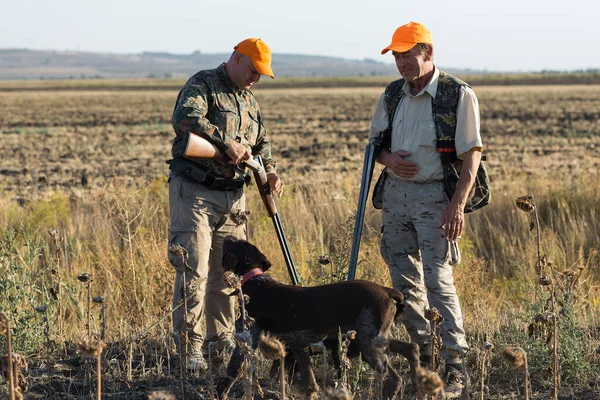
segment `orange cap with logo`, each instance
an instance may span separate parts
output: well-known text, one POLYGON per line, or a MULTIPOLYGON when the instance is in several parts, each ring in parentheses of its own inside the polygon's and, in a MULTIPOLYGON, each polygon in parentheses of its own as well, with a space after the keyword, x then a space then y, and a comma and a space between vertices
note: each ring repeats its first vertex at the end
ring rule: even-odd
POLYGON ((237 52, 247 56, 250 58, 256 70, 262 75, 267 75, 274 79, 274 75, 270 65, 271 63, 271 52, 268 46, 259 38, 249 38, 237 44, 234 48, 237 52))
POLYGON ((432 44, 432 39, 429 30, 424 26, 416 22, 411 22, 398 28, 397 28, 393 35, 391 44, 380 52, 384 54, 391 50, 398 52, 405 52, 409 50, 419 43, 432 44))

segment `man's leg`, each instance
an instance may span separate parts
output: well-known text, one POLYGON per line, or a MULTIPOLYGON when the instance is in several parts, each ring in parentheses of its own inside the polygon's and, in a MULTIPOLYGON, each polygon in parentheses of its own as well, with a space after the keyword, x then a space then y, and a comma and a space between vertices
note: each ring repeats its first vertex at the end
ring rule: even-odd
POLYGON ((181 337, 187 328, 188 350, 189 355, 188 368, 192 365, 191 361, 197 359, 198 369, 203 369, 202 348, 204 337, 200 321, 204 310, 204 302, 209 269, 209 257, 212 240, 212 225, 214 220, 219 218, 214 206, 215 202, 219 200, 213 192, 197 184, 178 177, 172 177, 169 188, 170 214, 169 247, 180 245, 185 249, 187 255, 184 259, 169 251, 169 259, 176 271, 176 276, 173 295, 173 308, 179 306, 173 314, 173 327, 175 334, 181 337), (187 310, 183 310, 184 282, 183 282, 185 272, 187 310))
POLYGON ((401 183, 394 179, 386 179, 382 200, 383 204, 382 210, 383 232, 381 243, 381 254, 389 267, 393 285, 398 290, 402 292, 405 298, 405 307, 402 318, 405 326, 413 342, 417 343, 422 347, 430 340, 430 328, 429 323, 424 316, 424 309, 428 306, 424 286, 420 252, 418 247, 417 234, 413 225, 410 213, 410 205, 414 200, 410 193, 410 189, 414 184, 401 183))
POLYGON ((228 346, 232 341, 232 336, 235 331, 234 321, 235 317, 234 311, 235 297, 229 296, 231 290, 226 288, 222 280, 224 272, 222 264, 222 250, 224 238, 231 235, 239 239, 246 239, 246 227, 244 219, 239 217, 239 213, 245 211, 245 197, 242 189, 235 192, 223 192, 226 198, 224 206, 226 208, 223 219, 215 228, 213 233, 212 248, 209 261, 209 268, 206 298, 206 315, 207 337, 208 341, 219 341, 228 346))
POLYGON ((444 237, 444 229, 439 226, 443 210, 448 206, 447 197, 443 191, 443 183, 422 185, 421 202, 416 206, 419 210, 415 223, 422 255, 423 269, 429 304, 437 309, 445 320, 440 329, 443 346, 441 356, 445 359, 447 364, 453 364, 460 363, 460 358, 455 355, 450 355, 446 349, 450 348, 462 352, 468 350, 463 324, 463 319, 458 296, 454 284, 450 262, 450 254, 449 243, 444 237))

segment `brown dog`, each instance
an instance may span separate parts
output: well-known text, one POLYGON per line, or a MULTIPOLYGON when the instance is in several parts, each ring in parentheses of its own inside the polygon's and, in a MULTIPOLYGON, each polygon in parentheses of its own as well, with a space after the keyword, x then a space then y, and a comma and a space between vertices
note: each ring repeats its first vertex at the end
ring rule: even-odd
MULTIPOLYGON (((230 237, 225 240, 223 250, 223 269, 244 277, 242 291, 251 298, 245 309, 254 320, 252 336, 255 347, 261 332, 267 332, 279 338, 296 357, 305 391, 311 398, 319 391, 310 364, 308 346, 329 337, 337 337, 339 331, 355 330, 357 334, 354 343, 364 359, 373 369, 382 374, 386 373, 383 389, 383 399, 394 399, 399 389, 401 379, 383 355, 373 349, 374 338, 381 337, 389 339, 389 350, 405 355, 414 369, 418 364, 419 350, 417 345, 403 342, 389 337, 392 325, 400 320, 400 314, 403 309, 403 296, 399 291, 367 281, 357 280, 312 287, 302 287, 283 284, 265 273, 272 266, 265 256, 251 243, 230 237)), ((236 377, 239 368, 240 357, 236 349, 228 367, 228 377, 236 377)))

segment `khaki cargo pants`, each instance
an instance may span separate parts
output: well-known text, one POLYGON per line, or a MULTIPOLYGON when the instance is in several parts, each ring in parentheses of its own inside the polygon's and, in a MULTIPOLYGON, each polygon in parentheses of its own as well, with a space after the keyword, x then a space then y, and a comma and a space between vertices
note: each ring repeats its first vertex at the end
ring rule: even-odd
POLYGON ((426 308, 436 308, 445 320, 440 329, 443 347, 441 355, 449 363, 456 363, 460 361, 454 356, 448 356, 447 348, 465 351, 469 348, 465 338, 462 314, 452 275, 451 254, 448 241, 444 237, 444 231, 440 225, 443 210, 448 206, 448 198, 443 189, 443 182, 415 183, 400 180, 390 174, 385 183, 382 200, 383 234, 381 244, 381 253, 389 268, 394 287, 402 292, 405 297, 405 308, 403 316, 403 322, 413 342, 424 344, 430 341, 430 323, 423 315, 426 308))
MULTIPOLYGON (((233 218, 240 211, 245 211, 245 197, 242 189, 235 191, 222 191, 212 190, 174 174, 169 184, 170 221, 169 234, 169 246, 181 244, 188 252, 187 264, 189 268, 185 274, 187 286, 187 315, 188 337, 191 350, 200 350, 205 337, 200 324, 201 316, 205 314, 206 326, 206 338, 210 341, 230 335, 235 331, 234 322, 234 298, 227 295, 231 290, 226 288, 222 280, 223 273, 222 260, 222 246, 224 238, 231 235, 239 239, 246 239, 246 230, 245 223, 240 223, 239 218, 233 218)), ((174 308, 182 302, 184 266, 181 265, 181 260, 169 253, 169 260, 175 269, 176 273, 172 303, 174 308)), ((183 305, 173 313, 173 329, 176 334, 182 333, 185 325, 183 305)))

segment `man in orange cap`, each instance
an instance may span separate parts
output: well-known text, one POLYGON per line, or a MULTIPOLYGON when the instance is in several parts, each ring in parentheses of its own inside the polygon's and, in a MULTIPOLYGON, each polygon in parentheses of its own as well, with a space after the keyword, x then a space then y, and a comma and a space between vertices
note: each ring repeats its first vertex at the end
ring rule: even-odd
POLYGON ((384 143, 376 161, 386 166, 382 176, 385 180, 380 187, 383 229, 380 251, 389 267, 394 287, 405 294, 405 309, 403 321, 413 341, 420 344, 423 364, 431 364, 431 330, 429 322, 425 317, 425 309, 437 308, 444 320, 440 330, 443 346, 441 354, 446 360, 445 378, 447 399, 460 394, 465 380, 460 367, 460 355, 468 351, 460 305, 452 277, 452 265, 459 262, 457 241, 462 233, 465 207, 473 201, 470 194, 480 165, 482 145, 479 129, 479 111, 477 99, 472 89, 464 82, 438 69, 433 62, 433 43, 429 30, 419 23, 411 22, 398 28, 393 35, 391 44, 382 50, 382 54, 391 51, 402 78, 391 83, 382 95, 376 107, 370 129, 370 138, 380 137, 384 143), (445 183, 451 161, 463 160, 455 189, 449 189, 445 183))
POLYGON ((261 156, 271 189, 281 196, 283 185, 276 172, 276 164, 271 155, 271 148, 258 103, 250 90, 260 79, 261 75, 274 76, 271 66, 271 51, 261 39, 249 38, 236 45, 228 61, 214 69, 200 71, 190 78, 179 93, 172 116, 175 137, 173 141, 169 183, 170 224, 169 231, 169 260, 176 271, 173 298, 173 330, 178 339, 187 335, 188 345, 187 370, 205 370, 207 366, 202 351, 204 340, 219 342, 219 348, 231 349, 234 329, 234 303, 223 283, 222 252, 223 239, 230 235, 240 239, 246 239, 246 218, 244 184, 248 174, 243 162, 254 156, 261 156), (230 157, 228 163, 209 158, 201 158, 192 150, 199 136, 230 157), (206 337, 199 321, 204 313, 206 323, 206 337), (186 292, 187 310, 180 306, 186 292), (183 247, 185 251, 175 251, 183 247))

